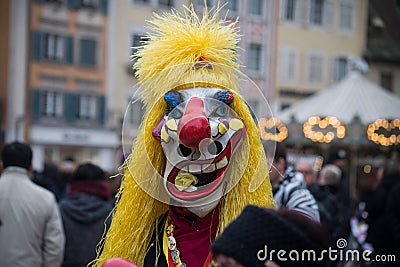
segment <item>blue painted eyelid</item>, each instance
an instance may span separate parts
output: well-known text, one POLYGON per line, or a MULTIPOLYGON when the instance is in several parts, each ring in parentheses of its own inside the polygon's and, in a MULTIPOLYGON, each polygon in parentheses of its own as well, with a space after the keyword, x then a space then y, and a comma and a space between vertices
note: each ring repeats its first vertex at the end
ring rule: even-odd
POLYGON ((230 104, 234 101, 234 97, 232 93, 226 90, 222 90, 217 93, 217 99, 222 102, 229 105, 230 104))
POLYGON ((168 104, 174 107, 175 107, 180 104, 181 100, 181 97, 179 93, 175 91, 169 91, 164 95, 164 99, 166 102, 168 104))

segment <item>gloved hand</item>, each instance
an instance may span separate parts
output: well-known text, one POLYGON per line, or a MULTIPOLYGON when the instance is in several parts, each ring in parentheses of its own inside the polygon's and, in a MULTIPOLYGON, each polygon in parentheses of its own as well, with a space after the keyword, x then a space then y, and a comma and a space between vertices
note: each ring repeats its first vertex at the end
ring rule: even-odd
POLYGON ((108 260, 101 266, 104 267, 139 267, 130 261, 126 259, 120 258, 112 258, 108 260))

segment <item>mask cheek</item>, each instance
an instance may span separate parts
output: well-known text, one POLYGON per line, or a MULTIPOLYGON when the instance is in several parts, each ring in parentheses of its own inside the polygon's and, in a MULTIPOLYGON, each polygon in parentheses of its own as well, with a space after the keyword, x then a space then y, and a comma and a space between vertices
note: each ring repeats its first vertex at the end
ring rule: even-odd
POLYGON ((155 139, 160 142, 161 142, 161 132, 165 124, 165 119, 164 117, 154 129, 153 128, 152 134, 155 139))

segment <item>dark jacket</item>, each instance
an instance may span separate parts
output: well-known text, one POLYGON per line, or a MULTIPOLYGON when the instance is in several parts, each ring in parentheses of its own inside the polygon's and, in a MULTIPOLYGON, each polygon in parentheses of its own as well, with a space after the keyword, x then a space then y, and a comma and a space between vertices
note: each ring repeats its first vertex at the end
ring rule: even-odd
POLYGON ((153 234, 149 248, 147 254, 146 254, 143 267, 168 267, 167 261, 165 255, 164 255, 162 246, 164 231, 164 225, 167 218, 168 213, 165 213, 165 214, 158 218, 157 228, 155 230, 153 234))
MULTIPOLYGON (((112 205, 104 199, 97 196, 84 193, 79 194, 70 195, 61 201, 59 205, 64 226, 64 229, 66 237, 66 243, 63 267, 80 267, 85 266, 96 257, 96 247, 100 240, 103 234, 105 225, 104 224, 112 209, 112 205)), ((112 218, 109 218, 106 223, 108 229, 112 218)))
POLYGON ((314 197, 317 202, 320 216, 320 222, 327 227, 332 235, 335 236, 332 240, 336 240, 336 234, 335 229, 338 224, 338 207, 336 198, 329 190, 326 186, 322 186, 316 183, 312 183, 307 187, 314 197))

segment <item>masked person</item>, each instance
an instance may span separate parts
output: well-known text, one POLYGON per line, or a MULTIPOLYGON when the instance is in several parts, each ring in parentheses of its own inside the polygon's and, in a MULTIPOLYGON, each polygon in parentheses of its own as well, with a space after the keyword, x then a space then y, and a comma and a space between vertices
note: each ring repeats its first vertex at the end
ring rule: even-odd
POLYGON ((221 20, 217 11, 211 13, 206 9, 200 19, 193 8, 185 8, 181 14, 177 11, 154 16, 150 23, 148 39, 135 55, 137 61, 134 66, 140 87, 139 91, 146 108, 144 118, 130 156, 124 164, 125 171, 112 223, 104 242, 103 250, 94 264, 100 267, 108 258, 125 258, 140 266, 185 266, 196 267, 207 266, 211 258, 209 251, 212 242, 232 220, 236 218, 247 204, 252 204, 265 207, 275 207, 268 175, 268 166, 258 130, 250 111, 239 91, 238 30, 236 22, 230 23, 221 20))

